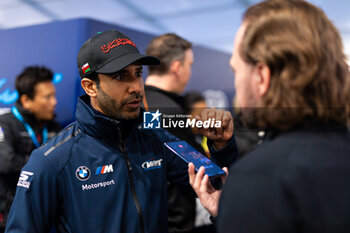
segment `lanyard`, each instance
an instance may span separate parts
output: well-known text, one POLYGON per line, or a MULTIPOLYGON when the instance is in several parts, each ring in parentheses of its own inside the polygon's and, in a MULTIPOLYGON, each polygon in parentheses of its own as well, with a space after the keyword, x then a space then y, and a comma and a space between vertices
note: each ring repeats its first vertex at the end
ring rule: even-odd
MULTIPOLYGON (((14 105, 11 109, 12 112, 19 121, 22 122, 26 129, 28 133, 36 147, 39 147, 40 145, 36 137, 35 133, 29 124, 24 120, 22 116, 18 110, 14 105)), ((46 127, 44 127, 43 130, 42 134, 43 138, 43 142, 44 144, 47 140, 48 131, 46 127)))

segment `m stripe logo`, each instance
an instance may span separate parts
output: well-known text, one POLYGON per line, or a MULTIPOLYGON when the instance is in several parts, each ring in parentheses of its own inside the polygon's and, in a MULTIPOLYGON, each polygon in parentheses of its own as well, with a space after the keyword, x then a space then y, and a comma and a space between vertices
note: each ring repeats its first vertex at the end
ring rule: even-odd
POLYGON ((95 173, 96 175, 108 173, 113 172, 113 168, 112 164, 108 165, 101 166, 96 169, 96 173, 95 173))

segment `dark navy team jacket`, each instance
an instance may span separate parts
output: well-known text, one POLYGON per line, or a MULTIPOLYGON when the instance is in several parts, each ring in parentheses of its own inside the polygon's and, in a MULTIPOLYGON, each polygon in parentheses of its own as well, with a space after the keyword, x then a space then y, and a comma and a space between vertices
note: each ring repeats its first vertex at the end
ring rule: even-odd
MULTIPOLYGON (((114 232, 134 232, 162 233, 167 232, 167 179, 180 184, 190 190, 187 171, 187 164, 163 146, 163 142, 179 140, 164 130, 156 130, 142 129, 135 124, 125 129, 128 133, 123 141, 121 134, 121 122, 96 114, 89 106, 89 96, 84 96, 79 99, 76 114, 77 121, 68 126, 49 142, 33 152, 28 163, 23 168, 18 182, 16 194, 9 216, 6 232, 36 232, 48 232, 54 224, 58 232, 114 232)), ((233 137, 228 146, 221 150, 212 153, 212 159, 221 166, 229 166, 237 157, 236 145, 233 137)))

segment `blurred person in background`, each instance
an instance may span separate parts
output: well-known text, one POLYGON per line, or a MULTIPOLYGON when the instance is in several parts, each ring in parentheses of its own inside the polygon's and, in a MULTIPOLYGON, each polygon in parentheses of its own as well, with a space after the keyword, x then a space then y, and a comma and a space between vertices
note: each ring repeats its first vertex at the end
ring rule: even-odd
MULTIPOLYGON (((190 115, 188 116, 192 119, 196 119, 196 116, 200 116, 201 112, 208 107, 206 103, 205 97, 200 93, 195 91, 189 91, 191 92, 187 92, 184 96, 184 110, 186 115, 190 115)), ((191 130, 195 137, 195 141, 202 146, 204 152, 207 157, 210 157, 209 150, 207 146, 207 139, 205 136, 201 135, 198 129, 196 128, 192 128, 191 130)))
MULTIPOLYGON (((149 43, 146 50, 146 54, 152 56, 157 57, 160 61, 160 65, 148 67, 149 73, 145 83, 145 94, 144 105, 147 110, 154 111, 158 110, 163 114, 172 115, 185 114, 185 102, 183 94, 191 76, 191 71, 194 60, 193 52, 191 43, 183 38, 173 33, 168 33, 156 37, 149 43)), ((191 232, 194 228, 196 212, 196 205, 195 197, 184 190, 176 184, 169 183, 168 188, 168 203, 169 233, 180 233, 191 232)), ((166 129, 172 134, 188 143, 203 154, 206 154, 201 144, 196 142, 195 137, 190 128, 185 128, 171 127, 166 129)), ((187 117, 180 118, 176 116, 176 120, 183 119, 187 117)))
POLYGON ((235 74, 235 84, 238 102, 241 108, 245 124, 252 125, 267 129, 265 141, 257 148, 244 157, 232 167, 223 189, 219 206, 220 191, 207 193, 208 177, 203 175, 203 167, 195 176, 193 164, 189 164, 190 181, 202 203, 214 216, 218 215, 216 222, 219 233, 278 233, 282 232, 329 233, 349 232, 350 226, 350 136, 347 126, 350 116, 350 78, 342 41, 338 31, 321 9, 305 1, 299 0, 272 0, 262 2, 249 8, 244 15, 243 22, 236 36, 233 55, 230 64, 235 74))
POLYGON ((52 82, 53 76, 52 72, 45 67, 28 66, 16 77, 15 86, 19 96, 18 100, 12 108, 11 111, 0 116, 0 232, 3 232, 6 224, 7 217, 15 192, 20 171, 29 158, 30 153, 57 133, 62 127, 54 121, 56 104, 57 104, 55 87, 52 82))

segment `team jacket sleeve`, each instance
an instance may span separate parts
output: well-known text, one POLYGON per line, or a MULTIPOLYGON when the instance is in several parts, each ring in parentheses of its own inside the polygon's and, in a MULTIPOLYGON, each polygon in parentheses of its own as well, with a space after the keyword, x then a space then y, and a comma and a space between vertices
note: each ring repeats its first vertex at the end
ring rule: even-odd
POLYGON ((27 164, 23 167, 17 186, 16 194, 9 214, 6 230, 5 233, 40 233, 49 232, 53 224, 56 217, 57 204, 58 200, 58 193, 56 185, 56 175, 57 173, 55 168, 48 159, 37 150, 35 150, 32 154, 30 159, 27 164))
POLYGON ((13 147, 15 145, 13 133, 12 133, 10 128, 7 123, 0 121, 0 173, 17 172, 19 172, 26 162, 27 162, 29 155, 25 157, 17 155, 13 147))

